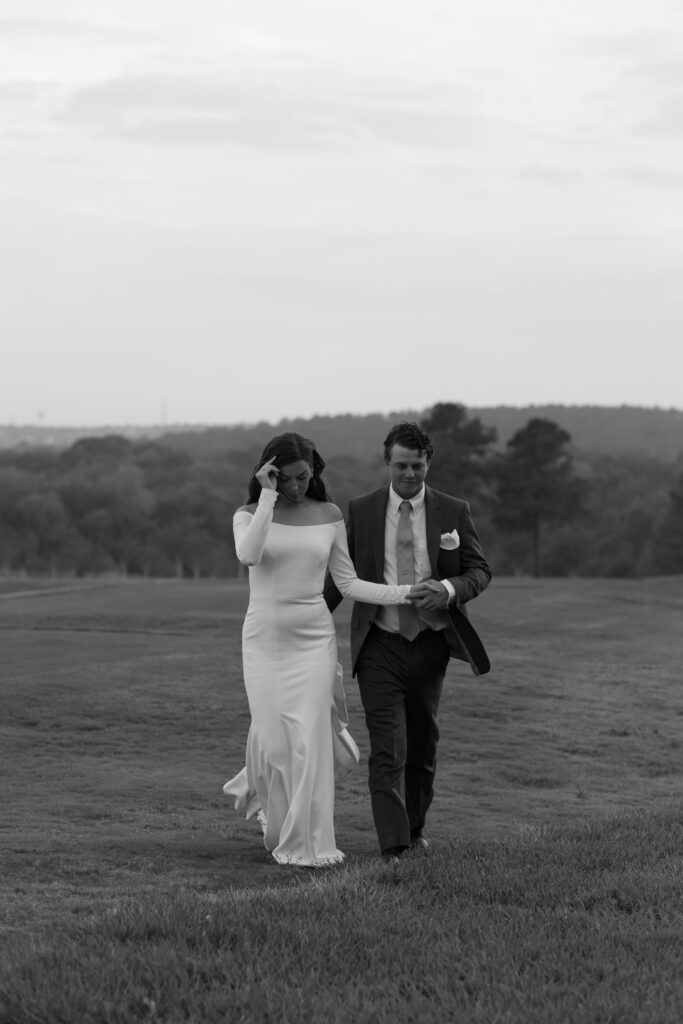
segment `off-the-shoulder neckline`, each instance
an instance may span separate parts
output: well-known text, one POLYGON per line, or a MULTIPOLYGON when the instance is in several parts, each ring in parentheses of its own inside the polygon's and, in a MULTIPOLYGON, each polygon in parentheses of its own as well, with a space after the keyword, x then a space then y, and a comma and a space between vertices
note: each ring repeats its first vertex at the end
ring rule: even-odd
POLYGON ((298 524, 290 523, 284 523, 272 522, 271 525, 295 528, 320 527, 321 526, 335 526, 339 524, 343 524, 343 519, 332 521, 325 523, 298 524))
MULTIPOLYGON (((345 523, 343 519, 339 519, 325 523, 308 523, 304 524, 286 523, 280 523, 275 521, 271 521, 270 526, 281 526, 293 528, 304 528, 326 526, 334 526, 345 523)), ((242 508, 238 510, 235 514, 243 513, 253 517, 254 514, 247 509, 242 508)))

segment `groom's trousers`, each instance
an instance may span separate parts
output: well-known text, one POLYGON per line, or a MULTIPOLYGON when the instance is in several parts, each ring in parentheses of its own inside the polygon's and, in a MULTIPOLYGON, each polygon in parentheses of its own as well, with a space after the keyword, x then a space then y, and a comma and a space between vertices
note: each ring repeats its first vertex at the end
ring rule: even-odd
POLYGON ((439 736, 438 707, 449 658, 449 648, 442 632, 425 629, 413 642, 372 625, 359 656, 356 669, 370 739, 369 778, 372 811, 381 851, 407 846, 422 834, 428 809, 433 799, 437 744, 439 736))

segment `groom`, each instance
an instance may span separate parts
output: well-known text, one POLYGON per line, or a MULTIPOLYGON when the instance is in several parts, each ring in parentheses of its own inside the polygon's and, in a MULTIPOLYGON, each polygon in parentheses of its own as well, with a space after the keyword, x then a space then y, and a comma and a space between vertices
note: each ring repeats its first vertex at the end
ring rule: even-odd
MULTIPOLYGON (((432 800, 439 732, 437 714, 444 676, 451 656, 469 662, 476 675, 487 673, 490 666, 486 653, 467 617, 464 605, 487 587, 491 577, 467 503, 424 485, 434 451, 430 437, 416 422, 402 422, 393 427, 384 441, 384 457, 390 485, 350 501, 347 522, 349 551, 359 578, 375 582, 419 584, 418 601, 410 605, 381 607, 355 601, 351 621, 351 650, 353 674, 357 676, 370 739, 369 784, 373 816, 382 856, 392 865, 410 848, 426 853, 429 844, 423 833, 426 815, 432 800)), ((323 595, 332 612, 343 598, 328 574, 323 595)))

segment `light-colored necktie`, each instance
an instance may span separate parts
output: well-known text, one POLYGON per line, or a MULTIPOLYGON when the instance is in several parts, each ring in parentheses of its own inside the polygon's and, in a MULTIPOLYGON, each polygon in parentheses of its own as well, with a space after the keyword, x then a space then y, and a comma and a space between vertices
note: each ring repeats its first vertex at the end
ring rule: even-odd
MULTIPOLYGON (((399 507, 397 538, 397 567, 399 584, 411 584, 415 583, 413 540, 411 517, 412 506, 409 501, 402 501, 399 507)), ((413 641, 420 631, 419 618, 417 609, 410 604, 398 605, 399 629, 401 634, 409 640, 413 641)))

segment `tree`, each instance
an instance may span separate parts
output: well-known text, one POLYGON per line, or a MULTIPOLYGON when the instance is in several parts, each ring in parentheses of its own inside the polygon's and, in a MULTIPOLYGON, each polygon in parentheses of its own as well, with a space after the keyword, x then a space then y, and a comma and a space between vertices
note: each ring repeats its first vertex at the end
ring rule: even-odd
POLYGON ((657 531, 657 548, 656 553, 657 563, 663 573, 668 574, 677 574, 683 572, 683 471, 669 492, 669 504, 657 531))
MULTIPOLYGON (((121 460, 116 452, 90 458, 74 458, 71 450, 64 455, 63 464, 70 468, 59 477, 57 489, 74 527, 88 543, 97 572, 105 566, 126 573, 147 572, 146 555, 155 495, 147 488, 142 470, 126 457, 129 453, 127 448, 121 460)), ((87 561, 78 567, 80 571, 89 571, 93 568, 87 561)))
POLYGON ((422 425, 432 438, 437 458, 430 470, 429 483, 437 488, 453 493, 461 493, 469 498, 481 491, 488 479, 491 460, 491 447, 495 443, 497 435, 495 428, 485 427, 478 417, 468 418, 466 407, 458 403, 435 403, 427 417, 422 419, 422 425))
POLYGON ((580 512, 583 489, 582 482, 574 475, 572 458, 567 449, 571 439, 569 434, 552 421, 535 417, 514 434, 506 446, 506 452, 498 458, 496 469, 496 492, 493 517, 496 524, 502 528, 526 533, 531 537, 533 557, 533 575, 539 577, 541 566, 541 528, 545 523, 570 520, 580 512))

